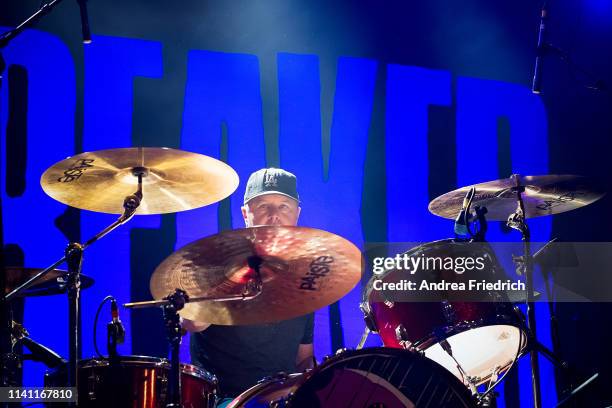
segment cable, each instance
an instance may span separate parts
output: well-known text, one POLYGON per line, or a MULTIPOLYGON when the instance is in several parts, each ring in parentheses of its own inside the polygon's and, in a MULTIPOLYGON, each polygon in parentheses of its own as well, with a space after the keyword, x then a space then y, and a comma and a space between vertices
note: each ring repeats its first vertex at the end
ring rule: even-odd
POLYGON ((99 305, 95 315, 93 327, 93 337, 94 347, 95 351, 99 357, 104 358, 104 357, 100 352, 97 345, 97 339, 96 335, 97 331, 97 323, 101 309, 105 303, 111 300, 117 300, 111 295, 107 295, 102 301, 99 305))
POLYGON ((443 339, 443 340, 439 342, 440 345, 447 354, 453 359, 460 374, 462 378, 462 382, 465 384, 470 382, 469 377, 461 365, 458 361, 454 356, 452 352, 452 347, 451 349, 450 343, 448 343, 447 339, 443 339))
MULTIPOLYGON (((478 403, 479 403, 497 386, 498 386, 508 373, 511 371, 519 357, 523 348, 523 342, 519 342, 519 344, 517 348, 517 352, 515 357, 511 364, 501 377, 491 386, 482 394, 478 396, 478 403)), ((525 344, 527 340, 527 337, 525 337, 525 344)))

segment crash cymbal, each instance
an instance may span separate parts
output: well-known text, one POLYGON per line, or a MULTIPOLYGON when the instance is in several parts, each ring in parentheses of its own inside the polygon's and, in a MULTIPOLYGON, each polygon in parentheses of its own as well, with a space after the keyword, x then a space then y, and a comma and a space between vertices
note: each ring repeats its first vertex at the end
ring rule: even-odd
POLYGON ((191 243, 173 253, 158 266, 151 279, 150 286, 153 298, 160 299, 174 292, 176 288, 184 290, 191 298, 205 296, 228 296, 242 293, 245 283, 255 275, 247 264, 247 258, 255 256, 261 259, 260 271, 263 284, 262 293, 253 299, 218 302, 208 301, 187 304, 180 314, 187 319, 221 325, 238 325, 274 322, 306 314, 337 301, 357 284, 361 278, 362 264, 360 249, 346 239, 325 231, 303 227, 287 226, 262 226, 250 228, 226 231, 191 243))
MULTIPOLYGON (((66 278, 67 271, 63 270, 55 269, 48 272, 45 276, 41 278, 32 286, 22 292, 21 296, 28 297, 60 294, 65 292, 65 287, 64 283, 66 278)), ((5 294, 7 294, 40 272, 42 268, 31 268, 12 266, 5 267, 6 279, 6 287, 5 294)), ((85 289, 93 285, 94 281, 91 277, 81 274, 81 289, 85 289)))
MULTIPOLYGON (((520 184, 526 188, 523 197, 526 218, 530 218, 561 213, 585 206, 599 199, 604 195, 605 191, 590 178, 573 175, 543 175, 539 176, 519 176, 520 184)), ((517 207, 516 194, 512 189, 517 184, 513 178, 508 178, 467 186, 442 195, 429 202, 429 211, 444 218, 455 219, 460 211, 466 194, 473 186, 476 190, 472 203, 472 208, 476 205, 487 208, 486 218, 490 220, 506 221, 509 215, 515 212, 517 207)))
POLYGON ((136 193, 139 178, 133 174, 133 169, 144 168, 146 173, 143 179, 143 199, 135 214, 156 214, 171 213, 201 207, 221 200, 231 194, 238 187, 238 176, 230 166, 216 159, 199 154, 168 148, 140 147, 132 147, 81 153, 56 163, 45 171, 41 178, 41 184, 44 191, 54 199, 70 206, 97 212, 116 214, 122 214, 124 197, 136 193))

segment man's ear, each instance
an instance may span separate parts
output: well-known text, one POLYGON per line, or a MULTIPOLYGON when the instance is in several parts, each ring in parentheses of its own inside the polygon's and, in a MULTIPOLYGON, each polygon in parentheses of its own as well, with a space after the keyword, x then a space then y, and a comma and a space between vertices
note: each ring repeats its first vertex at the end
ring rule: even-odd
POLYGON ((249 227, 248 210, 247 206, 246 204, 241 207, 241 210, 245 224, 246 227, 249 227))
POLYGON ((299 217, 301 213, 301 207, 298 206, 297 210, 297 214, 296 223, 297 225, 297 221, 299 220, 299 217))

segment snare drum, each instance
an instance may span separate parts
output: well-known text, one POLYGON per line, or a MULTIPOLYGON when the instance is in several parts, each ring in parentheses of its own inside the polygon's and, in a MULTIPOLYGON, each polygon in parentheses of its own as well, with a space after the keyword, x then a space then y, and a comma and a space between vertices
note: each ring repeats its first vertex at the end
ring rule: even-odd
POLYGON ((355 351, 343 351, 326 360, 319 366, 302 374, 281 375, 263 380, 257 385, 244 392, 229 404, 227 408, 293 407, 302 408, 411 408, 425 406, 432 408, 464 408, 475 407, 474 401, 465 387, 455 378, 436 363, 417 354, 404 350, 385 348, 369 348, 355 351))
MULTIPOLYGON (((385 346, 423 352, 425 356, 443 366, 467 385, 480 385, 495 378, 509 368, 512 363, 524 350, 526 343, 526 335, 523 324, 514 310, 505 293, 490 291, 479 293, 479 301, 459 301, 455 298, 449 300, 446 292, 440 292, 437 299, 429 298, 425 301, 386 301, 381 299, 381 292, 372 290, 374 279, 396 283, 400 277, 398 270, 389 270, 371 278, 364 293, 364 300, 361 306, 368 327, 379 334, 385 346)), ((423 244, 405 253, 412 257, 451 257, 483 255, 486 260, 486 268, 476 274, 465 274, 458 278, 454 271, 449 272, 440 270, 416 271, 416 276, 426 276, 433 281, 489 278, 505 278, 503 271, 492 249, 484 243, 479 243, 477 253, 473 244, 449 239, 423 244)))
MULTIPOLYGON (((78 399, 80 407, 86 407, 165 408, 167 401, 170 364, 167 359, 143 356, 121 356, 117 367, 110 367, 108 359, 88 359, 79 361, 79 376, 78 399)), ((195 366, 187 364, 181 364, 181 387, 182 403, 184 408, 213 408, 216 402, 217 388, 217 380, 215 376, 195 366)), ((45 384, 50 385, 62 385, 61 373, 55 372, 46 376, 45 384)))

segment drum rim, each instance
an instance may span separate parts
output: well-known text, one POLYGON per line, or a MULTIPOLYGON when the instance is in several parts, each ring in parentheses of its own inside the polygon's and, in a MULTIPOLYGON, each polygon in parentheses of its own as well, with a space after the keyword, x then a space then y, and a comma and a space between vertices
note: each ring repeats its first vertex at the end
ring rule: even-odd
MULTIPOLYGON (((121 355, 119 358, 120 364, 128 366, 154 366, 154 368, 158 368, 170 370, 171 363, 167 358, 151 356, 137 355, 121 355)), ((201 379, 216 385, 218 382, 217 376, 201 367, 187 363, 180 363, 181 370, 181 374, 201 379)), ((94 356, 94 357, 79 360, 78 367, 85 369, 103 367, 108 367, 110 363, 109 357, 104 357, 94 356)))
POLYGON ((316 375, 333 366, 338 362, 349 358, 353 358, 370 354, 380 356, 399 357, 406 356, 413 359, 420 359, 430 365, 436 367, 433 370, 444 374, 438 374, 449 383, 454 383, 454 385, 448 385, 450 389, 475 407, 475 401, 468 389, 460 380, 438 363, 419 354, 403 349, 384 347, 371 347, 356 350, 354 349, 341 349, 333 355, 329 355, 324 358, 323 362, 314 368, 305 370, 301 373, 294 373, 283 376, 264 378, 257 384, 244 391, 231 402, 229 406, 233 408, 241 408, 260 392, 270 385, 289 378, 293 378, 297 377, 296 381, 287 387, 286 402, 290 403, 295 398, 301 387, 316 377, 316 375))
MULTIPOLYGON (((404 349, 385 347, 371 347, 359 349, 340 349, 332 356, 328 357, 319 365, 313 369, 305 372, 311 374, 298 384, 300 387, 315 377, 319 373, 326 369, 347 358, 353 358, 370 354, 379 355, 387 355, 391 357, 396 357, 408 356, 408 358, 419 359, 437 367, 432 370, 440 372, 435 374, 441 376, 450 383, 453 382, 456 384, 448 386, 455 392, 456 392, 467 401, 474 404, 475 402, 467 387, 461 381, 445 368, 438 363, 420 354, 404 349)), ((294 398, 297 393, 293 393, 290 398, 294 398)))
MULTIPOLYGON (((286 381, 288 379, 296 379, 298 380, 287 387, 289 389, 293 388, 295 392, 295 387, 299 388, 312 374, 316 368, 314 369, 307 369, 300 373, 289 373, 291 374, 283 373, 279 373, 273 376, 264 377, 255 384, 241 393, 233 399, 228 407, 235 408, 239 408, 244 406, 243 404, 247 402, 252 398, 272 384, 276 384, 282 381, 286 381)), ((290 391, 288 395, 293 394, 290 391)))
MULTIPOLYGON (((527 332, 525 327, 521 327, 520 322, 506 315, 501 314, 497 314, 493 317, 480 319, 472 321, 462 321, 452 325, 448 325, 439 329, 445 333, 442 340, 446 340, 453 336, 468 332, 468 331, 480 328, 499 325, 504 326, 509 326, 518 329, 521 336, 521 344, 526 343, 527 339, 527 332)), ((423 351, 432 346, 439 343, 440 339, 436 342, 438 336, 433 332, 428 335, 428 336, 413 343, 411 345, 423 351)))

